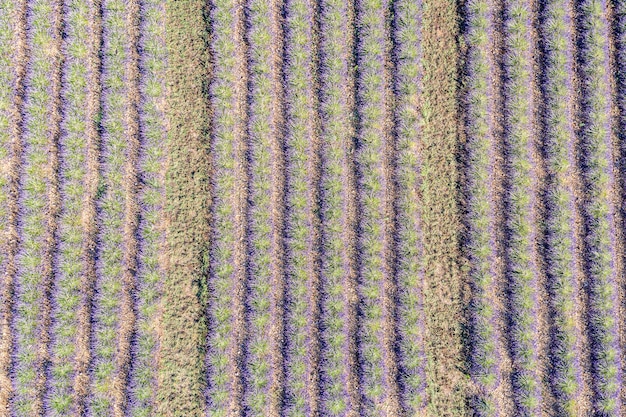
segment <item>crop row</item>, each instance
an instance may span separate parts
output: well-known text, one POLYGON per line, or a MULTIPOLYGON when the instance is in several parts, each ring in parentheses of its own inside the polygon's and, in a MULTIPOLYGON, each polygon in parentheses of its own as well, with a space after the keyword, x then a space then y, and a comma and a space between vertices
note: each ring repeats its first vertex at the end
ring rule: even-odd
POLYGON ((470 360, 469 369, 475 383, 476 392, 472 393, 470 404, 478 415, 499 415, 498 410, 502 408, 495 395, 502 387, 503 375, 500 369, 503 350, 500 334, 498 296, 498 272, 495 261, 499 255, 496 245, 496 230, 498 223, 495 215, 497 198, 495 183, 495 129, 492 116, 494 107, 495 86, 491 84, 495 71, 494 57, 490 52, 493 44, 494 22, 494 4, 488 1, 467 2, 466 8, 468 56, 465 76, 467 80, 466 117, 467 150, 465 165, 467 169, 467 192, 468 198, 467 215, 468 235, 467 248, 470 265, 469 273, 472 296, 470 304, 470 360))
POLYGON ((139 263, 137 271, 136 306, 137 319, 133 369, 129 384, 129 406, 130 414, 137 417, 146 417, 155 414, 154 404, 156 393, 157 374, 156 369, 158 354, 161 310, 160 305, 164 268, 164 175, 165 150, 163 146, 165 135, 164 107, 165 85, 165 42, 163 30, 165 13, 162 3, 158 0, 153 0, 143 3, 141 11, 140 42, 142 53, 140 57, 140 66, 143 75, 140 82, 141 108, 139 117, 142 146, 140 150, 139 163, 141 189, 139 193, 139 201, 141 209, 139 228, 139 263))
POLYGON ((570 78, 574 67, 573 40, 573 13, 568 2, 554 1, 546 4, 540 29, 543 40, 542 50, 543 58, 542 94, 545 110, 541 125, 546 138, 544 142, 547 170, 546 217, 547 267, 549 306, 553 318, 550 330, 552 334, 549 351, 550 361, 549 368, 551 375, 550 384, 555 400, 555 410, 560 414, 574 416, 586 395, 583 391, 583 365, 585 361, 581 344, 582 337, 580 304, 578 296, 582 271, 577 251, 581 238, 576 201, 578 170, 575 150, 576 142, 574 131, 573 107, 574 85, 570 78))
POLYGON ((363 402, 361 415, 397 415, 400 411, 397 383, 397 361, 393 346, 395 342, 394 324, 395 314, 393 301, 396 295, 395 287, 393 250, 394 222, 393 203, 395 196, 395 184, 393 180, 393 156, 395 149, 392 133, 391 55, 390 28, 388 24, 388 5, 384 2, 359 1, 356 8, 357 70, 356 78, 357 104, 356 166, 358 178, 359 234, 359 314, 362 318, 359 324, 359 353, 363 402))
POLYGON ((532 49, 536 40, 532 33, 534 29, 532 24, 535 11, 531 5, 524 1, 504 1, 504 79, 503 83, 504 107, 504 134, 506 186, 505 204, 506 230, 506 264, 508 304, 507 317, 509 343, 512 360, 513 399, 519 415, 537 415, 541 406, 541 388, 539 354, 543 341, 540 337, 540 265, 537 251, 539 239, 538 193, 540 177, 536 160, 537 150, 535 126, 535 109, 533 62, 532 49))
POLYGON ((320 308, 318 303, 320 287, 320 238, 319 193, 317 189, 320 173, 320 122, 317 112, 319 104, 317 94, 319 82, 316 71, 317 51, 319 47, 314 2, 309 0, 300 0, 287 2, 285 21, 285 48, 286 52, 285 71, 285 116, 286 214, 286 259, 285 330, 288 335, 285 341, 285 416, 317 415, 320 411, 319 368, 320 349, 319 334, 320 308))
POLYGON ((611 137, 609 67, 607 3, 602 1, 582 1, 577 9, 578 37, 579 48, 577 56, 580 63, 579 74, 581 81, 581 90, 579 115, 581 122, 578 132, 581 149, 582 182, 584 189, 583 206, 585 245, 584 271, 589 280, 588 309, 592 378, 594 396, 593 407, 606 415, 619 415, 621 406, 619 400, 621 360, 617 316, 618 308, 617 299, 618 295, 616 261, 616 228, 615 209, 612 205, 614 182, 612 141, 611 137))
POLYGON ((247 130, 250 160, 250 176, 249 189, 250 208, 248 213, 249 235, 249 273, 248 292, 246 301, 248 313, 246 327, 248 332, 245 353, 247 374, 245 378, 246 392, 244 403, 253 415, 280 416, 281 390, 283 382, 282 350, 283 340, 284 260, 284 241, 282 236, 284 217, 284 161, 282 137, 283 94, 280 61, 282 54, 282 27, 280 19, 280 5, 278 1, 269 2, 261 0, 248 2, 246 15, 249 26, 246 36, 249 52, 247 68, 251 75, 249 81, 250 110, 247 130))
POLYGON ((426 355, 425 348, 425 332, 423 312, 423 288, 424 284, 423 243, 421 212, 421 169, 422 149, 420 125, 422 121, 419 104, 422 91, 423 70, 421 66, 422 48, 421 41, 423 2, 399 1, 394 4, 394 15, 392 39, 394 44, 393 57, 395 62, 393 87, 396 95, 395 124, 394 133, 396 137, 395 171, 396 189, 396 240, 397 244, 395 265, 397 282, 398 358, 400 397, 401 403, 408 416, 424 411, 427 402, 425 370, 426 355))
POLYGON ((214 166, 212 186, 212 215, 213 231, 211 237, 209 280, 208 287, 209 328, 207 353, 208 377, 208 406, 214 415, 241 414, 244 403, 243 371, 238 367, 244 360, 245 323, 246 263, 246 238, 248 215, 245 204, 249 182, 249 168, 244 165, 248 149, 245 139, 247 124, 247 95, 248 79, 246 69, 244 35, 244 9, 240 0, 220 0, 215 2, 210 12, 211 30, 211 51, 214 64, 210 94, 213 113, 211 139, 211 151, 214 166))

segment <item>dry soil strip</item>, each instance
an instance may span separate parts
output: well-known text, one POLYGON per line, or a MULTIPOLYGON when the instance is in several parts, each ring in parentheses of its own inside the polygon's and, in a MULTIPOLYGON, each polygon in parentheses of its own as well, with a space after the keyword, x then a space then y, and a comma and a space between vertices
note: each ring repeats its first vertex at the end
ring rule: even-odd
POLYGON ((113 416, 121 417, 125 415, 128 404, 129 391, 128 387, 132 364, 131 349, 136 328, 136 277, 138 269, 138 236, 140 208, 138 201, 139 184, 138 171, 140 145, 139 118, 140 93, 139 88, 139 57, 138 48, 139 44, 140 12, 139 0, 130 0, 127 5, 126 28, 126 44, 128 49, 126 62, 125 75, 126 90, 128 99, 125 117, 125 134, 128 144, 126 156, 124 187, 125 211, 124 216, 123 245, 124 249, 123 260, 122 285, 120 319, 118 333, 115 381, 113 387, 113 416))
POLYGON ((0 415, 9 417, 14 388, 11 381, 12 363, 14 336, 12 332, 13 308, 14 302, 13 297, 14 285, 17 273, 17 262, 16 258, 20 244, 19 221, 20 212, 19 199, 21 183, 23 151, 25 80, 28 62, 28 53, 26 27, 28 8, 27 0, 19 0, 12 18, 14 52, 12 66, 14 72, 13 85, 13 93, 10 111, 10 133, 11 137, 10 148, 11 157, 9 171, 9 183, 7 187, 8 203, 8 214, 6 234, 6 245, 3 249, 6 253, 6 267, 1 284, 0 295, 2 301, 0 308, 0 415))
POLYGON ((78 323, 74 381, 75 413, 79 415, 85 415, 88 406, 90 380, 89 371, 92 359, 91 345, 92 333, 91 319, 92 321, 94 288, 96 280, 96 256, 98 227, 96 221, 97 212, 96 201, 100 171, 100 152, 101 140, 98 120, 101 108, 101 61, 100 54, 102 43, 102 19, 101 0, 92 0, 89 6, 90 37, 88 43, 88 76, 87 85, 88 91, 87 104, 86 137, 88 145, 85 190, 85 202, 82 220, 84 237, 82 251, 84 270, 81 276, 81 301, 78 313, 78 323))
POLYGON ((45 416, 45 401, 48 390, 48 374, 51 362, 52 300, 57 262, 59 219, 61 212, 60 177, 60 148, 61 126, 63 117, 61 96, 62 90, 63 69, 65 62, 63 51, 63 40, 62 36, 65 22, 63 6, 63 0, 54 0, 53 5, 53 20, 52 24, 53 36, 53 64, 51 84, 51 90, 52 106, 50 110, 48 154, 48 186, 47 190, 48 208, 46 216, 45 252, 43 260, 42 285, 43 292, 41 298, 39 326, 39 342, 37 348, 35 394, 34 409, 37 416, 45 416))

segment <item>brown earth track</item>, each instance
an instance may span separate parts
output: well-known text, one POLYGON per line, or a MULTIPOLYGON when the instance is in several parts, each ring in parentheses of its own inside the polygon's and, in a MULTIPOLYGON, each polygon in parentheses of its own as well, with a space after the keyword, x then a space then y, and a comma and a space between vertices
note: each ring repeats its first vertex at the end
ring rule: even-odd
POLYGON ((7 230, 3 250, 6 254, 6 269, 0 285, 0 346, 0 417, 11 417, 11 400, 14 394, 14 388, 11 380, 13 347, 14 339, 12 328, 14 302, 13 298, 14 286, 17 275, 17 256, 21 240, 19 228, 20 206, 19 197, 20 193, 23 158, 24 114, 25 81, 28 62, 28 50, 26 29, 28 9, 28 0, 18 0, 13 18, 13 40, 14 47, 12 61, 14 73, 13 84, 13 96, 10 109, 10 145, 9 178, 7 190, 8 198, 8 209, 7 230))
POLYGON ((13 67, 14 65, 13 96, 10 111, 11 158, 9 162, 8 211, 8 224, 4 249, 7 257, 5 274, 2 281, 0 296, 3 301, 1 306, 0 317, 0 415, 10 415, 10 402, 13 395, 13 388, 10 377, 12 362, 13 337, 11 327, 13 316, 13 289, 17 272, 16 257, 20 243, 20 239, 18 227, 19 213, 19 195, 23 148, 23 139, 24 119, 23 114, 25 87, 24 83, 26 75, 28 54, 26 36, 27 2, 23 0, 18 2, 16 14, 12 17, 15 29, 13 34, 14 40, 13 67))
POLYGON ((140 146, 139 117, 140 94, 139 85, 139 47, 140 9, 139 0, 130 0, 127 4, 126 29, 128 56, 126 63, 125 76, 127 99, 125 117, 125 134, 127 138, 128 146, 126 157, 125 177, 124 182, 125 204, 123 242, 124 247, 120 320, 118 332, 115 381, 113 385, 113 416, 118 417, 123 417, 126 413, 129 396, 128 384, 132 365, 131 358, 131 348, 136 330, 137 313, 135 303, 136 293, 136 278, 138 267, 138 237, 140 208, 138 203, 139 185, 138 170, 140 146))
POLYGON ((78 326, 76 342, 75 371, 73 386, 75 410, 76 415, 82 416, 87 414, 90 379, 89 371, 92 359, 91 345, 92 333, 91 322, 92 318, 94 289, 97 274, 96 267, 97 234, 98 228, 96 221, 97 212, 96 203, 100 173, 100 151, 101 141, 98 118, 101 108, 101 62, 100 53, 102 45, 102 17, 101 0, 92 0, 89 5, 89 14, 90 30, 88 58, 88 93, 86 106, 87 112, 86 134, 87 138, 87 165, 85 202, 82 214, 83 234, 82 254, 83 268, 80 285, 81 293, 81 300, 78 313, 78 326))
MULTIPOLYGON (((358 349, 356 336, 358 327, 357 316, 358 297, 357 266, 357 227, 359 216, 357 212, 357 188, 356 167, 354 157, 354 148, 355 126, 353 120, 349 118, 349 126, 346 126, 347 134, 343 146, 343 168, 345 189, 345 205, 343 239, 344 250, 343 259, 345 273, 344 282, 344 294, 346 306, 346 320, 344 332, 347 336, 346 349, 347 349, 345 373, 348 402, 346 417, 357 417, 362 409, 359 387, 358 366, 358 349)), ((347 79, 344 85, 347 109, 352 113, 356 111, 356 86, 354 49, 356 42, 355 8, 351 1, 347 6, 347 17, 346 26, 354 31, 347 37, 346 48, 347 79)))
POLYGON ((37 349, 35 390, 36 394, 33 406, 34 411, 37 416, 45 416, 45 400, 48 390, 47 376, 51 361, 52 293, 53 293, 58 242, 59 217, 61 213, 61 202, 59 173, 60 165, 60 147, 61 125, 63 117, 61 100, 63 69, 65 60, 62 49, 63 45, 62 33, 64 29, 63 0, 55 0, 53 4, 53 16, 52 27, 54 39, 52 57, 54 61, 52 70, 51 89, 52 105, 50 111, 48 153, 48 181, 47 194, 48 206, 46 216, 45 248, 42 271, 42 289, 39 324, 38 330, 39 334, 37 349))
POLYGON ((395 266, 395 260, 397 252, 396 229, 396 211, 393 203, 397 200, 396 184, 394 180, 396 147, 396 142, 393 130, 394 126, 394 110, 396 105, 395 96, 393 92, 392 31, 391 23, 393 2, 389 1, 385 9, 385 24, 386 40, 384 50, 385 63, 383 67, 384 97, 384 123, 383 127, 384 135, 383 176, 383 186, 385 190, 384 209, 384 229, 382 270, 383 270, 382 295, 383 321, 383 338, 382 342, 384 363, 384 380, 388 390, 385 394, 385 403, 382 408, 388 417, 401 415, 400 394, 398 383, 398 360, 395 347, 397 337, 396 320, 396 310, 397 288, 395 266))
MULTIPOLYGON (((618 42, 618 30, 616 20, 615 3, 607 0, 607 19, 609 27, 608 43, 609 47, 609 86, 611 101, 610 121, 611 125, 611 136, 613 151, 613 168, 616 173, 612 191, 610 203, 613 207, 612 211, 615 215, 616 264, 615 262, 618 291, 618 315, 620 346, 620 353, 623 358, 626 351, 626 325, 623 321, 626 317, 626 267, 624 263, 626 254, 626 235, 623 230, 626 226, 624 209, 626 203, 624 189, 626 185, 626 175, 623 170, 624 146, 620 142, 619 132, 620 128, 620 111, 618 103, 619 98, 618 93, 617 78, 619 71, 617 46, 618 42)), ((620 400, 622 409, 626 409, 626 385, 622 382, 620 389, 620 400)), ((622 363, 622 374, 626 369, 626 363, 622 363)))
POLYGON ((270 311, 270 364, 271 374, 268 404, 268 417, 280 417, 284 388, 284 372, 282 348, 284 343, 284 334, 285 324, 284 319, 285 275, 285 220, 286 170, 284 150, 285 124, 284 116, 285 112, 283 77, 284 35, 281 0, 272 0, 272 17, 271 30, 275 40, 271 58, 272 86, 273 90, 272 117, 273 134, 271 143, 272 165, 271 208, 272 230, 271 247, 272 291, 270 311))
POLYGON ((238 0, 234 11, 235 17, 235 28, 234 39, 237 58, 237 66, 232 70, 238 74, 234 88, 235 103, 233 112, 240 123, 235 123, 234 142, 234 148, 235 160, 234 165, 235 187, 233 191, 234 221, 234 231, 235 241, 233 251, 233 272, 232 276, 234 289, 232 311, 233 320, 229 362, 232 382, 229 412, 232 417, 241 416, 243 412, 244 387, 243 376, 244 351, 243 347, 246 336, 246 314, 245 310, 247 255, 246 240, 247 236, 249 183, 250 174, 246 156, 248 152, 246 132, 249 116, 248 104, 246 100, 249 75, 246 63, 246 57, 248 53, 245 28, 245 0, 238 0))

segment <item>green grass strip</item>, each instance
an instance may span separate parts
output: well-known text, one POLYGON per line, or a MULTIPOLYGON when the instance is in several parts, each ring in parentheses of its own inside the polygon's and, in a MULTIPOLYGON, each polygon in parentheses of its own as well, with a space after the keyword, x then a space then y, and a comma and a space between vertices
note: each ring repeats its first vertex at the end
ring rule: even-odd
POLYGON ((205 20, 206 3, 199 0, 184 1, 167 1, 166 6, 166 40, 168 56, 168 116, 169 130, 167 151, 169 156, 166 176, 167 210, 168 222, 167 247, 169 252, 167 273, 163 288, 162 340, 160 349, 157 415, 167 417, 204 417, 204 352, 206 329, 202 300, 206 291, 205 281, 208 264, 209 222, 209 168, 208 151, 209 115, 207 101, 208 33, 205 20))
POLYGON ((454 0, 425 0, 423 19, 423 60, 424 66, 422 115, 424 119, 423 140, 424 144, 421 191, 425 208, 423 212, 425 283, 424 293, 426 324, 428 339, 426 346, 427 368, 427 389, 429 396, 429 413, 434 416, 459 416, 465 414, 466 379, 462 372, 463 366, 461 328, 463 319, 462 310, 463 277, 459 266, 461 225, 458 188, 459 178, 457 159, 459 149, 457 129, 458 117, 457 91, 458 53, 457 39, 459 34, 457 4, 454 0))

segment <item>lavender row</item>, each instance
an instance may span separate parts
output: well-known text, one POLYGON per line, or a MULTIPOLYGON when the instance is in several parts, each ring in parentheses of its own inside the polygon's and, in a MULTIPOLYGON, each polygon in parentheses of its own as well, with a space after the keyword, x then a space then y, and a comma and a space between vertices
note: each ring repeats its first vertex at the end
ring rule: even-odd
POLYGON ((151 0, 143 4, 141 16, 141 28, 142 36, 140 41, 142 77, 140 87, 142 99, 140 118, 141 134, 143 146, 140 153, 141 189, 139 199, 142 211, 140 217, 139 234, 140 238, 137 286, 137 310, 136 347, 133 353, 134 360, 133 369, 129 384, 130 394, 130 415, 137 417, 147 417, 155 414, 156 376, 156 365, 158 360, 161 288, 165 271, 163 260, 164 231, 163 222, 164 198, 165 133, 164 104, 165 88, 164 83, 166 59, 164 33, 164 9, 161 0, 151 0))
POLYGON ((570 76, 574 66, 573 22, 570 2, 557 0, 545 3, 541 24, 543 64, 542 96, 545 108, 541 125, 545 136, 544 143, 548 175, 546 202, 547 272, 549 284, 548 289, 550 308, 553 318, 551 329, 549 378, 555 401, 555 408, 559 415, 575 415, 583 402, 582 352, 581 311, 578 298, 582 270, 576 253, 581 240, 578 232, 576 198, 576 180, 579 176, 575 145, 573 102, 574 89, 570 76))
POLYGON ((89 409, 94 416, 111 415, 116 385, 116 355, 118 350, 117 337, 121 319, 121 305, 124 246, 123 235, 125 197, 123 184, 128 140, 125 134, 124 118, 128 92, 125 86, 124 71, 126 55, 125 40, 125 22, 126 4, 121 0, 103 0, 102 5, 103 16, 102 75, 102 101, 103 105, 101 155, 101 171, 98 180, 98 265, 98 275, 93 303, 93 361, 91 365, 92 372, 90 386, 91 395, 89 409))
POLYGON ((504 119, 507 173, 506 218, 507 242, 507 273, 509 277, 510 307, 509 311, 511 334, 510 346, 513 366, 513 399, 520 415, 534 415, 539 412, 541 405, 541 383, 539 355, 539 329, 540 277, 538 251, 539 234, 538 201, 538 178, 533 107, 536 103, 533 93, 533 37, 528 35, 532 32, 533 9, 529 1, 505 1, 505 35, 504 68, 505 75, 504 88, 504 119))
POLYGON ((504 355, 499 326, 500 309, 496 302, 499 295, 497 272, 494 264, 499 254, 496 247, 495 191, 494 156, 495 137, 493 119, 495 87, 490 83, 494 76, 494 62, 489 50, 493 47, 494 4, 488 1, 472 1, 467 3, 467 28, 466 39, 468 46, 466 77, 468 81, 466 103, 467 161, 468 202, 467 209, 468 238, 467 247, 470 265, 469 273, 472 296, 469 307, 470 317, 470 374, 478 389, 470 397, 470 405, 477 415, 493 416, 501 415, 502 407, 495 394, 503 388, 501 361, 504 355))
POLYGON ((421 61, 421 39, 423 2, 403 1, 394 3, 393 31, 392 38, 394 45, 393 56, 395 63, 394 88, 396 97, 395 120, 396 150, 395 160, 396 166, 396 186, 397 238, 396 259, 398 340, 398 357, 400 396, 404 412, 409 415, 415 415, 425 411, 427 402, 425 369, 426 365, 423 299, 424 272, 423 253, 423 241, 421 217, 421 154, 420 127, 421 119, 420 97, 422 90, 421 84, 423 72, 421 61))
POLYGON ((318 301, 320 295, 319 248, 320 241, 319 206, 319 158, 320 136, 318 111, 316 66, 317 62, 317 39, 314 1, 306 0, 293 0, 286 3, 285 33, 286 53, 285 71, 286 87, 286 113, 285 136, 287 183, 286 249, 287 275, 285 326, 286 332, 285 416, 318 415, 320 406, 319 375, 319 357, 320 353, 319 332, 320 311, 318 301))
POLYGON ((208 316, 209 326, 207 356, 208 375, 207 408, 210 416, 242 413, 243 401, 243 384, 240 366, 243 360, 245 283, 246 220, 247 172, 244 166, 247 150, 245 146, 246 120, 246 96, 247 82, 245 66, 243 3, 236 0, 218 0, 210 10, 211 52, 214 64, 210 88, 212 112, 211 152, 213 161, 212 197, 213 201, 209 280, 208 287, 208 316))
POLYGON ((395 283, 393 279, 393 204, 395 190, 392 176, 394 147, 391 114, 392 100, 390 68, 390 29, 387 23, 389 6, 385 1, 357 1, 356 13, 357 95, 357 141, 356 154, 359 199, 359 312, 362 319, 359 325, 359 351, 361 392, 363 396, 362 415, 396 415, 400 412, 397 382, 397 369, 395 353, 393 346, 395 342, 394 319, 395 283))
POLYGON ((283 257, 283 208, 284 172, 282 108, 281 64, 282 48, 282 32, 279 1, 252 0, 247 3, 247 30, 249 85, 249 117, 247 129, 249 148, 250 191, 249 230, 247 237, 249 243, 247 308, 249 312, 247 319, 246 359, 244 363, 245 392, 244 401, 250 416, 280 416, 282 401, 283 367, 282 363, 283 327, 282 319, 284 288, 283 257))
POLYGON ((352 57, 353 39, 352 28, 354 12, 350 3, 338 0, 326 0, 320 4, 320 100, 322 157, 321 194, 322 277, 321 282, 321 383, 322 401, 320 414, 334 416, 357 416, 360 411, 360 395, 358 391, 356 332, 357 293, 356 282, 356 248, 354 243, 356 235, 356 213, 354 165, 353 157, 354 147, 354 78, 352 57))
POLYGON ((595 411, 607 415, 620 415, 619 390, 621 379, 620 372, 621 366, 617 317, 617 308, 616 243, 615 209, 612 205, 612 194, 615 184, 610 126, 609 80, 608 67, 608 26, 606 17, 607 5, 606 1, 580 1, 577 5, 579 75, 581 82, 579 117, 581 122, 578 132, 581 145, 581 161, 584 191, 583 204, 585 243, 585 272, 588 278, 589 316, 589 329, 592 364, 594 398, 593 403, 595 411))
POLYGON ((3 150, 2 159, 3 167, 0 182, 4 203, 0 219, 0 229, 3 239, 1 248, 0 271, 1 275, 0 288, 0 333, 3 337, 0 341, 0 384, 3 388, 0 392, 0 409, 9 411, 11 407, 11 401, 14 391, 11 376, 14 340, 12 326, 14 303, 14 287, 16 271, 16 257, 19 243, 18 218, 19 214, 20 170, 23 128, 23 104, 24 80, 27 68, 26 43, 26 3, 22 1, 11 4, 3 4, 6 8, 2 18, 3 53, 6 65, 2 69, 3 74, 2 113, 3 150))

